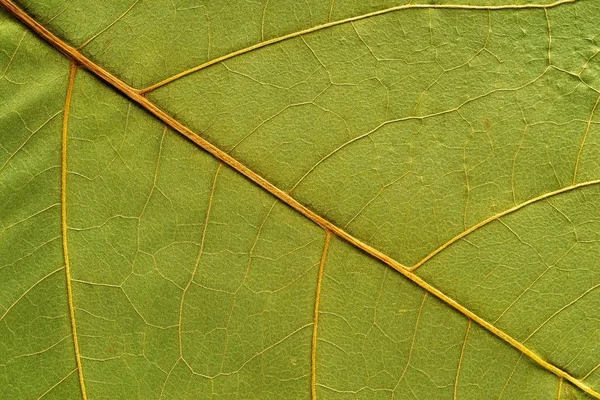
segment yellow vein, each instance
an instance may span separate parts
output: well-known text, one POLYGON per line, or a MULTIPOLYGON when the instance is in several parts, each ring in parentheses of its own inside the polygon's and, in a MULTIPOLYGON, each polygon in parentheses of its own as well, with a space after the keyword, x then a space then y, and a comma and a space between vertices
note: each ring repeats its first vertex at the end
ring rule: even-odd
POLYGON ((330 22, 331 21, 334 8, 335 0, 331 0, 330 7, 328 15, 328 22, 330 22))
POLYGON ((74 60, 142 107, 169 126, 212 155, 219 160, 269 192, 274 196, 288 205, 323 228, 333 233, 385 263, 391 265, 395 269, 405 269, 406 267, 381 252, 362 242, 345 231, 301 204, 288 193, 280 189, 227 153, 212 144, 172 117, 134 89, 93 62, 49 31, 9 0, 0 0, 7 10, 46 40, 70 58, 74 60))
POLYGON ((580 188, 593 185, 600 184, 600 179, 583 182, 556 190, 551 192, 545 193, 499 213, 489 217, 457 235, 433 251, 414 265, 407 269, 414 271, 445 249, 464 237, 470 234, 480 228, 502 217, 512 213, 527 206, 545 199, 580 188))
POLYGON ((451 4, 407 4, 380 10, 365 14, 329 22, 260 42, 250 46, 227 54, 211 60, 197 66, 181 72, 145 88, 140 90, 140 93, 147 93, 190 74, 232 58, 252 51, 264 47, 290 39, 328 28, 397 11, 412 9, 447 9, 470 10, 508 10, 531 9, 546 9, 569 3, 573 3, 578 0, 560 0, 549 4, 532 4, 512 5, 482 6, 451 4))
POLYGON ((571 306, 591 292, 599 288, 600 288, 600 284, 596 284, 585 291, 576 298, 556 311, 534 330, 523 342, 524 343, 526 342, 538 332, 550 321, 560 313, 571 306))
POLYGON ((76 361, 82 398, 87 400, 86 390, 85 385, 81 360, 75 317, 75 311, 73 302, 72 279, 69 260, 67 238, 67 201, 66 197, 67 171, 67 150, 68 124, 71 101, 77 67, 76 63, 71 63, 69 76, 69 80, 65 103, 63 118, 62 137, 61 166, 61 221, 62 243, 64 258, 66 281, 68 306, 76 361))
POLYGON ((563 379, 561 378, 559 378, 558 386, 557 399, 558 400, 562 399, 561 398, 562 387, 563 379))
POLYGON ((26 139, 17 149, 13 151, 0 168, 1 173, 8 164, 18 153, 20 151, 24 148, 35 134, 43 128, 57 116, 63 112, 63 110, 59 110, 54 114, 52 115, 45 121, 36 129, 32 131, 30 129, 30 135, 26 139))
POLYGON ((467 328, 466 331, 459 359, 456 376, 455 375, 454 390, 454 400, 458 399, 457 393, 458 395, 458 387, 460 371, 465 351, 468 338, 469 332, 471 325, 471 320, 468 320, 467 328))
POLYGON ((0 79, 5 78, 6 78, 6 75, 10 68, 12 64, 17 53, 18 52, 25 37, 27 32, 25 31, 21 37, 10 58, 2 74, 2 76, 0 76, 0 79))
POLYGON ((591 128, 592 123, 594 115, 600 101, 600 97, 599 95, 596 101, 590 114, 584 134, 577 153, 576 161, 574 169, 574 173, 572 182, 573 184, 576 182, 580 161, 581 156, 586 141, 591 128))
POLYGON ((38 285, 50 277, 64 268, 64 266, 62 266, 57 269, 52 271, 46 275, 41 278, 30 287, 21 294, 11 305, 7 307, 2 315, 0 315, 0 323, 12 309, 28 294, 38 285))
MULTIPOLYGON (((532 289, 548 272, 557 267, 562 260, 578 245, 578 241, 576 240, 567 251, 562 254, 559 259, 558 259, 551 265, 546 264, 546 269, 540 274, 525 288, 521 292, 509 305, 505 307, 501 314, 497 316, 493 322, 496 323, 505 315, 509 312, 515 304, 519 302, 521 298, 531 291, 532 289)), ((545 263, 545 262, 542 256, 534 247, 523 241, 515 231, 502 221, 500 221, 503 225, 524 244, 526 245, 536 252, 541 260, 545 263)), ((569 365, 567 364, 565 368, 569 365)))
POLYGON ((265 4, 263 8, 261 22, 261 41, 264 41, 264 28, 266 13, 269 4, 269 0, 266 0, 265 4))
POLYGON ((524 354, 520 354, 518 358, 504 384, 501 390, 497 399, 497 400, 501 400, 507 387, 512 379, 512 378, 523 355, 524 354))
POLYGON ((195 133, 151 102, 137 91, 94 63, 55 35, 14 4, 11 0, 0 0, 1 4, 14 16, 68 57, 78 62, 83 66, 159 119, 222 162, 247 178, 318 225, 345 240, 349 243, 386 264, 423 289, 492 333, 528 356, 541 366, 570 382, 595 398, 600 399, 600 394, 569 374, 543 359, 517 340, 477 315, 419 277, 404 266, 383 253, 362 242, 300 203, 295 199, 250 169, 228 154, 195 133))
POLYGON ((600 367, 600 363, 599 363, 591 369, 582 379, 583 380, 585 380, 586 379, 600 367))
POLYGON ((316 400, 317 396, 316 391, 316 352, 317 344, 318 322, 320 312, 319 309, 320 299, 322 284, 324 268, 331 236, 330 232, 326 230, 326 236, 321 258, 318 272, 316 293, 315 302, 313 323, 313 327, 311 349, 311 399, 316 400))
POLYGON ((62 383, 66 380, 78 370, 76 368, 71 371, 71 372, 61 379, 47 390, 38 397, 37 400, 40 400, 52 391, 62 383))

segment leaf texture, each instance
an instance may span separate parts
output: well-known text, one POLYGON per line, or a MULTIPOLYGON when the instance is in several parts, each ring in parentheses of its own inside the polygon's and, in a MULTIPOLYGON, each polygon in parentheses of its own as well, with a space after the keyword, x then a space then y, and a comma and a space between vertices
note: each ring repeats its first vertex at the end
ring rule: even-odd
POLYGON ((600 265, 600 120, 596 111, 600 102, 600 4, 597 0, 531 1, 341 2, 269 0, 265 2, 49 1, 0 1, 5 9, 0 16, 0 360, 0 398, 15 399, 266 399, 600 399, 600 265))

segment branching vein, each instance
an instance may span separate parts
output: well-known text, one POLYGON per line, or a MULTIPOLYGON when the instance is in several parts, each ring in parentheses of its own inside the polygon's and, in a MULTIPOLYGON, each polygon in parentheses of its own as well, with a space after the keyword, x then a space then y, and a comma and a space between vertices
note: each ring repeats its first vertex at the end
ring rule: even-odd
MULTIPOLYGON (((139 91, 131 87, 90 60, 74 48, 63 41, 14 4, 11 0, 0 0, 1 4, 14 16, 76 63, 78 63, 175 130, 228 166, 235 170, 316 224, 383 262, 424 290, 464 315, 533 360, 543 368, 568 381, 596 399, 600 399, 600 393, 596 391, 580 380, 542 358, 520 342, 445 294, 412 272, 406 267, 384 254, 359 240, 294 199, 290 194, 280 189, 228 154, 194 132, 151 102, 139 91)), ((484 9, 521 8, 533 8, 533 4, 525 6, 508 6, 488 7, 484 9)), ((561 189, 562 192, 581 186, 600 183, 599 180, 584 183, 561 189)), ((573 2, 575 0, 564 0, 549 5, 537 6, 539 8, 546 8, 560 4, 573 2)), ((85 400, 85 393, 83 385, 83 377, 78 356, 78 365, 83 394, 85 400)), ((453 8, 477 9, 477 7, 463 6, 453 8)), ((66 171, 63 167, 63 189, 65 183, 66 171)), ((65 215, 63 211, 63 228, 66 233, 65 215)), ((540 199, 533 199, 520 207, 531 203, 540 199)), ((63 166, 67 161, 63 153, 63 166)), ((72 326, 75 334, 74 320, 72 317, 72 326)), ((72 69, 72 77, 76 69, 75 65, 72 69)), ((365 15, 355 19, 367 18, 365 15)), ((422 5, 431 9, 433 6, 422 5)), ((67 277, 69 269, 67 264, 67 277)), ((71 293, 68 298, 72 299, 71 293)))
POLYGON ((248 47, 229 53, 174 75, 141 90, 140 93, 147 93, 190 74, 232 58, 255 50, 264 47, 308 34, 313 32, 348 23, 402 10, 415 9, 442 9, 475 10, 485 10, 489 11, 493 10, 546 9, 569 3, 573 3, 578 0, 560 0, 553 3, 547 4, 525 4, 517 5, 513 4, 492 6, 493 5, 484 5, 480 6, 455 4, 407 4, 376 11, 369 13, 348 18, 329 22, 298 31, 257 43, 248 47))

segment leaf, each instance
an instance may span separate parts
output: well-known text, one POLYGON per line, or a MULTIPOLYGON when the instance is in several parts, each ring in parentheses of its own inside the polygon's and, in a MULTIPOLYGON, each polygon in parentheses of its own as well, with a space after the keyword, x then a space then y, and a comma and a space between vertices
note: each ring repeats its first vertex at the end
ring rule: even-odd
POLYGON ((0 0, 4 8, 0 21, 0 325, 0 399, 92 399, 279 398, 360 399, 600 399, 600 282, 600 121, 596 110, 600 101, 600 4, 596 0, 395 2, 185 2, 131 1, 89 2, 0 0))

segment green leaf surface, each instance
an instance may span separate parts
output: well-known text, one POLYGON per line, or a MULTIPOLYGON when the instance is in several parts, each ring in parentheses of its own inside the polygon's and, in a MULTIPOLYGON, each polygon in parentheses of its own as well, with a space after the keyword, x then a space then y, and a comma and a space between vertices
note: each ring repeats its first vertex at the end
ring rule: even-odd
POLYGON ((600 398, 600 116, 600 0, 580 0, 314 1, 267 0, 263 2, 115 0, 100 2, 86 0, 0 1, 0 200, 0 399, 22 399, 585 399, 600 398))

